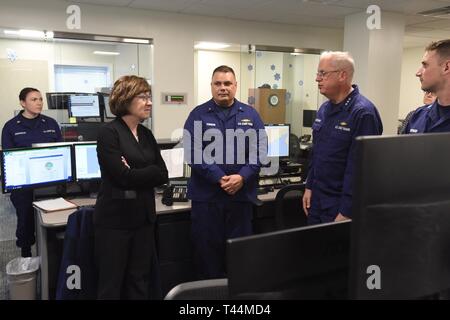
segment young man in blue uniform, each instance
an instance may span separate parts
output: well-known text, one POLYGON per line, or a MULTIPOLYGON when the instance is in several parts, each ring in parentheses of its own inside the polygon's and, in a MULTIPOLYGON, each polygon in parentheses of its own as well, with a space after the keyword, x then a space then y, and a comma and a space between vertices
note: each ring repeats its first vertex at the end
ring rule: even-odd
MULTIPOLYGON (((5 124, 2 131, 2 149, 6 149, 26 147, 31 147, 33 143, 57 142, 62 141, 61 131, 57 122, 51 118, 41 114, 43 106, 43 101, 41 93, 36 88, 25 88, 20 91, 19 97, 20 103, 24 110, 5 124)), ((10 198, 16 210, 17 216, 16 243, 21 249, 23 257, 31 256, 31 247, 35 242, 35 230, 34 213, 32 205, 33 199, 33 189, 25 189, 12 191, 10 198)))
POLYGON ((251 222, 252 218, 252 201, 256 199, 256 190, 260 164, 259 160, 254 158, 259 144, 257 139, 264 138, 264 124, 255 109, 235 99, 237 84, 233 69, 226 66, 220 66, 214 70, 212 77, 211 90, 213 98, 205 103, 196 107, 190 114, 185 124, 185 135, 184 140, 185 154, 190 155, 188 161, 192 167, 192 171, 188 186, 188 196, 192 201, 191 221, 192 225, 191 230, 196 268, 200 279, 221 278, 225 276, 225 243, 228 239, 252 234, 251 222), (239 145, 238 140, 248 134, 256 133, 256 141, 249 138, 244 145, 239 145), (227 135, 236 132, 236 137, 229 139, 227 135), (208 157, 209 152, 213 146, 217 146, 208 157), (210 135, 215 137, 209 140, 210 135))
POLYGON ((450 132, 450 38, 432 43, 426 47, 422 61, 422 65, 415 75, 420 79, 422 90, 435 93, 437 98, 432 104, 423 106, 417 109, 412 116, 406 126, 404 133, 407 134, 435 132, 450 132))
POLYGON ((303 201, 303 208, 308 220, 308 224, 315 224, 327 222, 339 221, 351 218, 353 166, 355 149, 355 137, 363 135, 382 135, 382 123, 376 107, 366 98, 360 94, 357 86, 351 84, 354 71, 354 61, 347 52, 326 52, 321 55, 316 78, 320 92, 329 99, 319 109, 313 125, 313 145, 311 161, 303 201))

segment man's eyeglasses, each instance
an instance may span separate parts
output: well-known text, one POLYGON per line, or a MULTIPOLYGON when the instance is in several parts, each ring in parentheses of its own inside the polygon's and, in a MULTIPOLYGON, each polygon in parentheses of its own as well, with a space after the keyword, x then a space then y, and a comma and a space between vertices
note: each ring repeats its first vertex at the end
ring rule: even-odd
POLYGON ((319 71, 316 73, 316 77, 321 78, 326 78, 328 75, 329 74, 336 72, 340 72, 342 70, 333 70, 331 71, 319 71))
POLYGON ((139 94, 141 95, 137 95, 136 97, 144 101, 150 101, 152 100, 152 96, 151 95, 139 94))

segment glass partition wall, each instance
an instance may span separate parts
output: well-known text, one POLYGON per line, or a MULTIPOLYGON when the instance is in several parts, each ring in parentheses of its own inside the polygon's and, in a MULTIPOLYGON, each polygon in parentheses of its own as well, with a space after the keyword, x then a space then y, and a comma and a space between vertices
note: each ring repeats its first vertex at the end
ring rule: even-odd
POLYGON ((300 49, 281 47, 257 46, 250 45, 241 47, 241 100, 246 102, 258 109, 265 123, 288 123, 291 127, 291 133, 299 137, 304 135, 311 134, 311 117, 315 116, 315 112, 323 100, 318 90, 315 78, 321 50, 313 49, 300 49))
POLYGON ((234 69, 238 85, 236 96, 240 101, 251 105, 258 109, 265 123, 289 123, 291 127, 291 132, 298 137, 311 134, 311 120, 323 100, 318 90, 315 78, 321 50, 313 49, 302 49, 220 43, 196 42, 194 53, 194 87, 197 105, 211 99, 210 83, 212 71, 219 65, 228 65, 234 69))
MULTIPOLYGON (((44 36, 39 36, 39 32, 27 33, 7 28, 0 28, 0 80, 2 84, 0 88, 0 121, 2 125, 21 110, 18 97, 20 90, 25 87, 34 87, 41 91, 44 99, 44 108, 43 113, 55 118, 63 127, 69 124, 74 125, 79 119, 69 119, 66 101, 62 98, 50 98, 58 93, 69 93, 92 94, 99 92, 108 93, 117 78, 123 75, 138 75, 146 78, 152 84, 153 60, 153 45, 151 39, 138 39, 110 36, 56 32, 51 34, 42 32, 44 36)), ((110 117, 103 117, 81 120, 88 122, 110 121, 110 117)), ((151 128, 151 118, 144 124, 151 128)))

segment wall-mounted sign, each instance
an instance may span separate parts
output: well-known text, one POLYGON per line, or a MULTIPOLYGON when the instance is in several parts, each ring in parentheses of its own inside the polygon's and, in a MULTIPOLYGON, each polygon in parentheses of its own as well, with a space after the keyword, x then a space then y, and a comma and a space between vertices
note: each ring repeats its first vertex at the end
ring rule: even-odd
POLYGON ((187 104, 187 93, 162 93, 162 100, 161 104, 187 104))

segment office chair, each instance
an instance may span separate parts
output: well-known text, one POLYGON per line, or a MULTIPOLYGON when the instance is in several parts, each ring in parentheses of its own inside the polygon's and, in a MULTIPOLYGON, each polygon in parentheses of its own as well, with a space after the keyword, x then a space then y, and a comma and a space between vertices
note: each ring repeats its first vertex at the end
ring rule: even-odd
MULTIPOLYGON (((281 230, 290 227, 295 227, 287 224, 285 218, 286 214, 285 209, 286 209, 285 202, 285 198, 286 194, 297 190, 300 195, 298 199, 298 204, 300 208, 298 211, 298 218, 300 218, 300 224, 306 225, 306 218, 302 219, 304 215, 301 203, 303 194, 305 190, 305 184, 303 183, 301 184, 293 184, 285 186, 279 190, 276 196, 275 201, 275 218, 276 226, 277 230, 281 230)), ((296 218, 297 214, 294 215, 296 218)))
POLYGON ((294 163, 298 163, 300 159, 301 153, 299 138, 294 134, 292 132, 289 136, 289 156, 290 160, 294 162, 294 163))
POLYGON ((224 278, 220 279, 214 279, 195 281, 182 283, 178 285, 171 289, 164 299, 165 300, 225 300, 229 299, 228 286, 228 279, 224 278))

